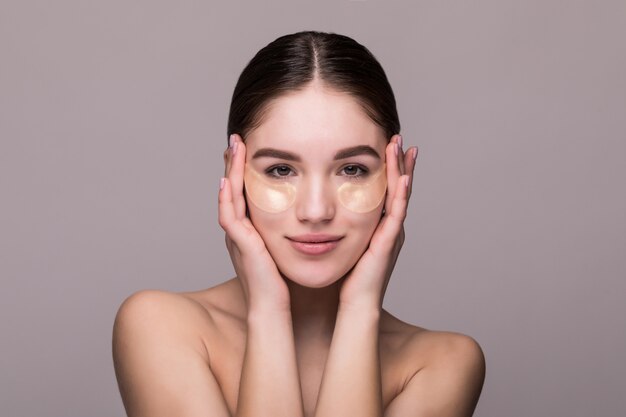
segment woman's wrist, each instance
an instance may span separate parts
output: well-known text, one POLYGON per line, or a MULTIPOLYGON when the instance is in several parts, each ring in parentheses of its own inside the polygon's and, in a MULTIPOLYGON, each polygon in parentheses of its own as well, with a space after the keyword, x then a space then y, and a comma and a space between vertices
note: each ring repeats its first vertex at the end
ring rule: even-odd
POLYGON ((343 302, 339 304, 337 316, 348 316, 357 317, 361 320, 379 320, 382 312, 382 308, 379 302, 369 301, 371 302, 343 302))
POLYGON ((290 323, 292 322, 292 317, 290 308, 282 308, 275 306, 252 306, 248 308, 247 315, 247 321, 249 325, 253 325, 265 323, 276 323, 286 321, 290 323))
MULTIPOLYGON (((375 314, 379 315, 382 310, 383 295, 376 291, 366 292, 362 291, 358 294, 351 293, 349 297, 342 293, 339 300, 338 311, 346 311, 348 312, 353 311, 362 314, 370 315, 375 314)), ((349 278, 355 278, 354 276, 349 278)))

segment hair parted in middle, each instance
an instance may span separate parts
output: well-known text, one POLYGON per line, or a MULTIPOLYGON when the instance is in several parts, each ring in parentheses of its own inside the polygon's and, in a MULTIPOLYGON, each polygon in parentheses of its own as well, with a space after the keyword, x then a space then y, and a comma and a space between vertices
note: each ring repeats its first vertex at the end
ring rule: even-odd
POLYGON ((314 80, 319 80, 324 85, 339 92, 347 93, 356 99, 370 119, 382 128, 388 141, 394 134, 400 133, 400 124, 394 94, 382 67, 373 55, 368 49, 351 38, 343 35, 313 31, 304 31, 279 37, 259 51, 243 70, 235 87, 231 102, 226 135, 239 134, 244 140, 248 134, 262 123, 264 112, 271 101, 287 93, 301 90, 314 80))

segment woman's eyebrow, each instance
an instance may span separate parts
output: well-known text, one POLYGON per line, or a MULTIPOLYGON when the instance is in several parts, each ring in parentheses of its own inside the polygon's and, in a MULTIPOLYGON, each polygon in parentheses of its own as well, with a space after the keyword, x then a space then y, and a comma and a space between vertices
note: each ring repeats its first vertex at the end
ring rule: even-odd
MULTIPOLYGON (((370 155, 380 160, 380 156, 375 149, 367 145, 360 145, 340 150, 334 155, 334 160, 338 160, 352 157, 360 155, 370 155)), ((301 157, 290 152, 280 150, 272 148, 263 148, 256 151, 252 157, 254 159, 265 157, 301 162, 301 157)))
POLYGON ((268 157, 272 158, 288 160, 293 161, 300 162, 301 158, 299 156, 292 153, 272 148, 263 148, 256 151, 252 157, 252 159, 255 159, 263 157, 268 157))
POLYGON ((335 154, 334 159, 335 160, 343 159, 355 156, 362 155, 369 155, 374 157, 380 160, 380 156, 375 149, 370 146, 366 145, 360 145, 358 146, 352 147, 340 150, 335 154))

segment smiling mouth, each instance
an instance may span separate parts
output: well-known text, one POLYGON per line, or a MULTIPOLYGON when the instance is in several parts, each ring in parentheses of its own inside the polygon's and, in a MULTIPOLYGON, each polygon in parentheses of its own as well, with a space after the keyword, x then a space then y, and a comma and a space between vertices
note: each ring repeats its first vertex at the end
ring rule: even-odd
POLYGON ((341 240, 343 236, 323 234, 308 234, 304 235, 300 235, 291 237, 287 236, 287 239, 294 242, 315 244, 320 243, 334 242, 341 240))
POLYGON ((343 237, 335 237, 337 236, 330 237, 326 236, 326 237, 319 236, 315 237, 303 237, 301 236, 296 238, 287 238, 293 248, 302 253, 308 255, 319 255, 327 253, 336 248, 343 237))

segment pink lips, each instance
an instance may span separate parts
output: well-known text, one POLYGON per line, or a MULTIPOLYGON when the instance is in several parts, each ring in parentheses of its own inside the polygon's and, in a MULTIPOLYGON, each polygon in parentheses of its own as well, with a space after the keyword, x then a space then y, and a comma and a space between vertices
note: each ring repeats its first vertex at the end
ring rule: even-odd
POLYGON ((307 255, 320 255, 328 252, 334 249, 342 238, 342 236, 319 234, 308 234, 306 235, 293 236, 287 238, 295 249, 307 255))

